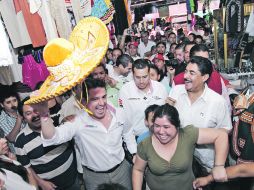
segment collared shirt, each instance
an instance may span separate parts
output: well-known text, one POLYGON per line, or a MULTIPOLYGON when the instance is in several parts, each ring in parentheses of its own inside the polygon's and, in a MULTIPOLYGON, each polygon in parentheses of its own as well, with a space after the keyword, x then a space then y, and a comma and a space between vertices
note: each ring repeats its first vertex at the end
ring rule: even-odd
MULTIPOLYGON (((123 161, 125 154, 122 145, 122 136, 125 140, 125 130, 128 129, 124 127, 124 123, 122 120, 122 116, 121 109, 115 109, 108 105, 108 110, 113 115, 112 120, 110 125, 108 129, 105 128, 101 122, 95 120, 82 109, 75 119, 75 120, 71 122, 67 122, 59 127, 55 129, 55 134, 52 139, 45 139, 42 137, 44 146, 47 146, 55 144, 60 144, 64 142, 68 141, 74 138, 78 148, 80 152, 81 157, 82 165, 87 167, 95 171, 106 171, 112 168, 123 161)), ((133 138, 132 141, 134 148, 136 145, 135 138, 133 138)), ((129 144, 127 144, 128 150, 129 148, 129 144)))
POLYGON ((118 82, 122 83, 123 84, 124 84, 133 80, 133 76, 132 73, 129 73, 128 76, 125 77, 125 76, 117 74, 114 70, 109 76, 111 77, 118 82))
POLYGON ((138 52, 141 58, 144 58, 144 54, 147 52, 150 52, 151 51, 151 47, 156 45, 154 42, 149 40, 147 46, 145 46, 145 44, 141 41, 138 47, 138 52))
POLYGON ((61 107, 60 114, 59 122, 60 124, 62 120, 66 117, 71 115, 75 115, 79 113, 80 109, 80 108, 76 101, 74 96, 73 95, 69 97, 71 98, 69 98, 63 103, 61 107))
POLYGON ((134 81, 132 81, 124 85, 121 89, 119 93, 119 106, 123 108, 125 115, 130 134, 128 135, 133 135, 138 136, 142 134, 147 131, 148 131, 148 129, 144 124, 145 114, 144 112, 146 108, 150 105, 154 104, 161 105, 165 103, 165 99, 167 98, 168 94, 165 88, 160 82, 154 81, 151 80, 150 85, 150 90, 146 93, 137 88, 134 81))
POLYGON ((68 142, 55 146, 43 147, 42 140, 39 132, 35 132, 27 125, 18 135, 15 144, 15 149, 18 161, 26 168, 31 167, 40 178, 48 180, 53 183, 61 189, 65 189, 71 185, 75 182, 77 173, 76 166, 75 156, 74 156, 72 143, 68 142), (64 180, 68 178, 68 181, 64 180))
MULTIPOLYGON (((1 113, 0 118, 0 127, 3 131, 4 132, 4 136, 7 136, 13 129, 16 123, 17 118, 13 117, 8 114, 3 110, 1 113)), ((12 143, 8 143, 9 147, 11 151, 11 152, 15 153, 14 146, 14 144, 12 143)), ((22 122, 20 130, 25 127, 25 123, 23 122, 22 122)))
MULTIPOLYGON (((190 125, 194 125, 195 127, 202 128, 223 128, 227 130, 232 130, 232 125, 230 115, 225 99, 223 97, 212 90, 205 85, 205 88, 203 93, 195 102, 191 104, 191 103, 184 85, 177 85, 172 88, 170 92, 170 97, 176 100, 175 106, 178 110, 182 127, 190 125)), ((201 148, 196 149, 195 153, 201 160, 205 167, 209 168, 213 168, 214 164, 214 147, 210 145, 206 145, 201 148)))

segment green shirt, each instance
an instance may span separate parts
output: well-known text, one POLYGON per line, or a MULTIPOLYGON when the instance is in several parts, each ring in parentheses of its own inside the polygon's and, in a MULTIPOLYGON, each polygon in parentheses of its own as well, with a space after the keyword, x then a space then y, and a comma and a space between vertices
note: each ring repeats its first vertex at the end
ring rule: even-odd
POLYGON ((152 138, 150 137, 147 138, 138 145, 138 155, 144 160, 148 162, 148 169, 146 173, 146 180, 148 185, 151 190, 192 190, 192 184, 194 177, 192 170, 192 162, 194 151, 195 145, 197 141, 198 137, 198 128, 191 126, 187 126, 187 127, 179 129, 179 134, 176 151, 169 162, 160 157, 156 152, 152 144, 152 138))
POLYGON ((115 87, 113 87, 113 88, 108 85, 106 85, 107 97, 107 101, 111 102, 110 103, 116 107, 118 107, 118 103, 119 91, 123 85, 122 83, 118 82, 117 83, 115 87))

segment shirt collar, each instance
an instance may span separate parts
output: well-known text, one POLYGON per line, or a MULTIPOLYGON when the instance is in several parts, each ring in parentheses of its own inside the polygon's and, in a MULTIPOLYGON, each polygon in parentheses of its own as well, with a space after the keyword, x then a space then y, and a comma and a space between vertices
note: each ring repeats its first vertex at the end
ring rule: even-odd
MULTIPOLYGON (((199 98, 196 100, 203 99, 205 101, 207 101, 207 93, 208 87, 206 83, 205 82, 205 87, 203 92, 199 98)), ((188 98, 188 94, 186 89, 184 88, 183 92, 181 93, 187 96, 188 98)))

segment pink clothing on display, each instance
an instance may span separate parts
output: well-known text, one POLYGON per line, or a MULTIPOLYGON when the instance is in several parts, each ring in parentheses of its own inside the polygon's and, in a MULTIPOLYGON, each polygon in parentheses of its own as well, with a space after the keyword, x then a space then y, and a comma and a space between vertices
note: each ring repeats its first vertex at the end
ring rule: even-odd
POLYGON ((32 41, 33 47, 38 47, 46 45, 47 42, 46 37, 45 31, 43 27, 42 20, 38 13, 31 14, 30 11, 29 5, 27 1, 28 0, 14 0, 15 10, 16 8, 16 13, 22 11, 27 28, 29 35, 32 41))
POLYGON ((23 83, 28 85, 32 89, 34 89, 37 83, 41 81, 43 81, 49 76, 49 72, 43 60, 41 63, 37 63, 34 59, 32 55, 27 55, 23 57, 22 71, 23 79, 23 83))

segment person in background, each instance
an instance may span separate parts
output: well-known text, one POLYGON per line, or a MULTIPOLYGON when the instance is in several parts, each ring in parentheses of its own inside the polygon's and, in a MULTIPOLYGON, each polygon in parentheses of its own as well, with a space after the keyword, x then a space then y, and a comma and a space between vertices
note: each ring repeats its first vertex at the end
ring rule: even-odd
POLYGON ((123 54, 123 51, 119 48, 114 48, 112 52, 112 57, 113 65, 115 65, 116 61, 119 56, 123 54))
POLYGON ((143 140, 151 135, 151 132, 153 124, 153 116, 156 109, 156 108, 160 107, 158 105, 155 104, 148 106, 145 111, 145 121, 144 119, 145 126, 150 130, 146 132, 141 135, 137 138, 137 144, 138 144, 143 141, 143 140))
POLYGON ((185 71, 186 65, 186 64, 184 60, 184 51, 185 45, 183 42, 182 44, 178 44, 175 49, 176 59, 178 60, 178 64, 175 71, 175 76, 176 76, 180 73, 185 71))
POLYGON ((192 184, 194 177, 192 170, 192 160, 193 154, 196 144, 214 144, 216 152, 215 158, 215 166, 213 167, 212 174, 216 181, 226 181, 227 177, 224 165, 227 157, 228 149, 228 136, 225 131, 207 128, 196 128, 191 125, 181 128, 181 125, 178 112, 174 107, 167 104, 158 107, 154 112, 153 121, 152 133, 150 137, 148 137, 139 144, 135 162, 133 168, 132 178, 133 190, 142 190, 143 175, 145 174, 147 184, 150 189, 163 190, 168 186, 172 190, 177 190, 181 189, 186 190, 192 190, 192 184), (145 172, 146 165, 149 169, 145 172))
POLYGON ((20 98, 17 92, 10 86, 1 86, 0 89, 0 104, 2 108, 2 110, 0 116, 0 127, 4 133, 4 137, 8 140, 8 144, 11 152, 15 154, 14 146, 13 142, 14 143, 17 136, 21 129, 25 127, 25 121, 24 123, 23 118, 18 112, 18 106, 20 102, 20 98))
POLYGON ((134 61, 141 58, 138 54, 138 46, 139 46, 138 42, 134 41, 135 42, 131 42, 128 44, 129 50, 128 48, 128 53, 134 61))
POLYGON ((196 35, 196 36, 195 40, 196 44, 201 44, 205 41, 203 41, 203 37, 200 35, 196 35))
POLYGON ((37 184, 35 180, 32 175, 30 170, 25 168, 18 162, 12 157, 6 156, 7 154, 8 156, 9 151, 6 139, 2 138, 0 138, 0 189, 12 190, 16 190, 17 188, 20 190, 36 190, 37 188, 37 184))
POLYGON ((113 63, 112 58, 113 58, 112 54, 113 50, 114 49, 108 48, 107 52, 105 58, 106 56, 106 62, 107 64, 111 64, 112 66, 113 63))
POLYGON ((147 31, 142 31, 141 34, 141 41, 139 45, 138 46, 138 52, 141 58, 144 58, 146 54, 146 53, 151 52, 151 48, 156 45, 155 42, 154 42, 150 40, 149 39, 149 32, 147 31))
POLYGON ((190 33, 188 36, 189 41, 191 42, 195 42, 196 36, 194 33, 190 33))

